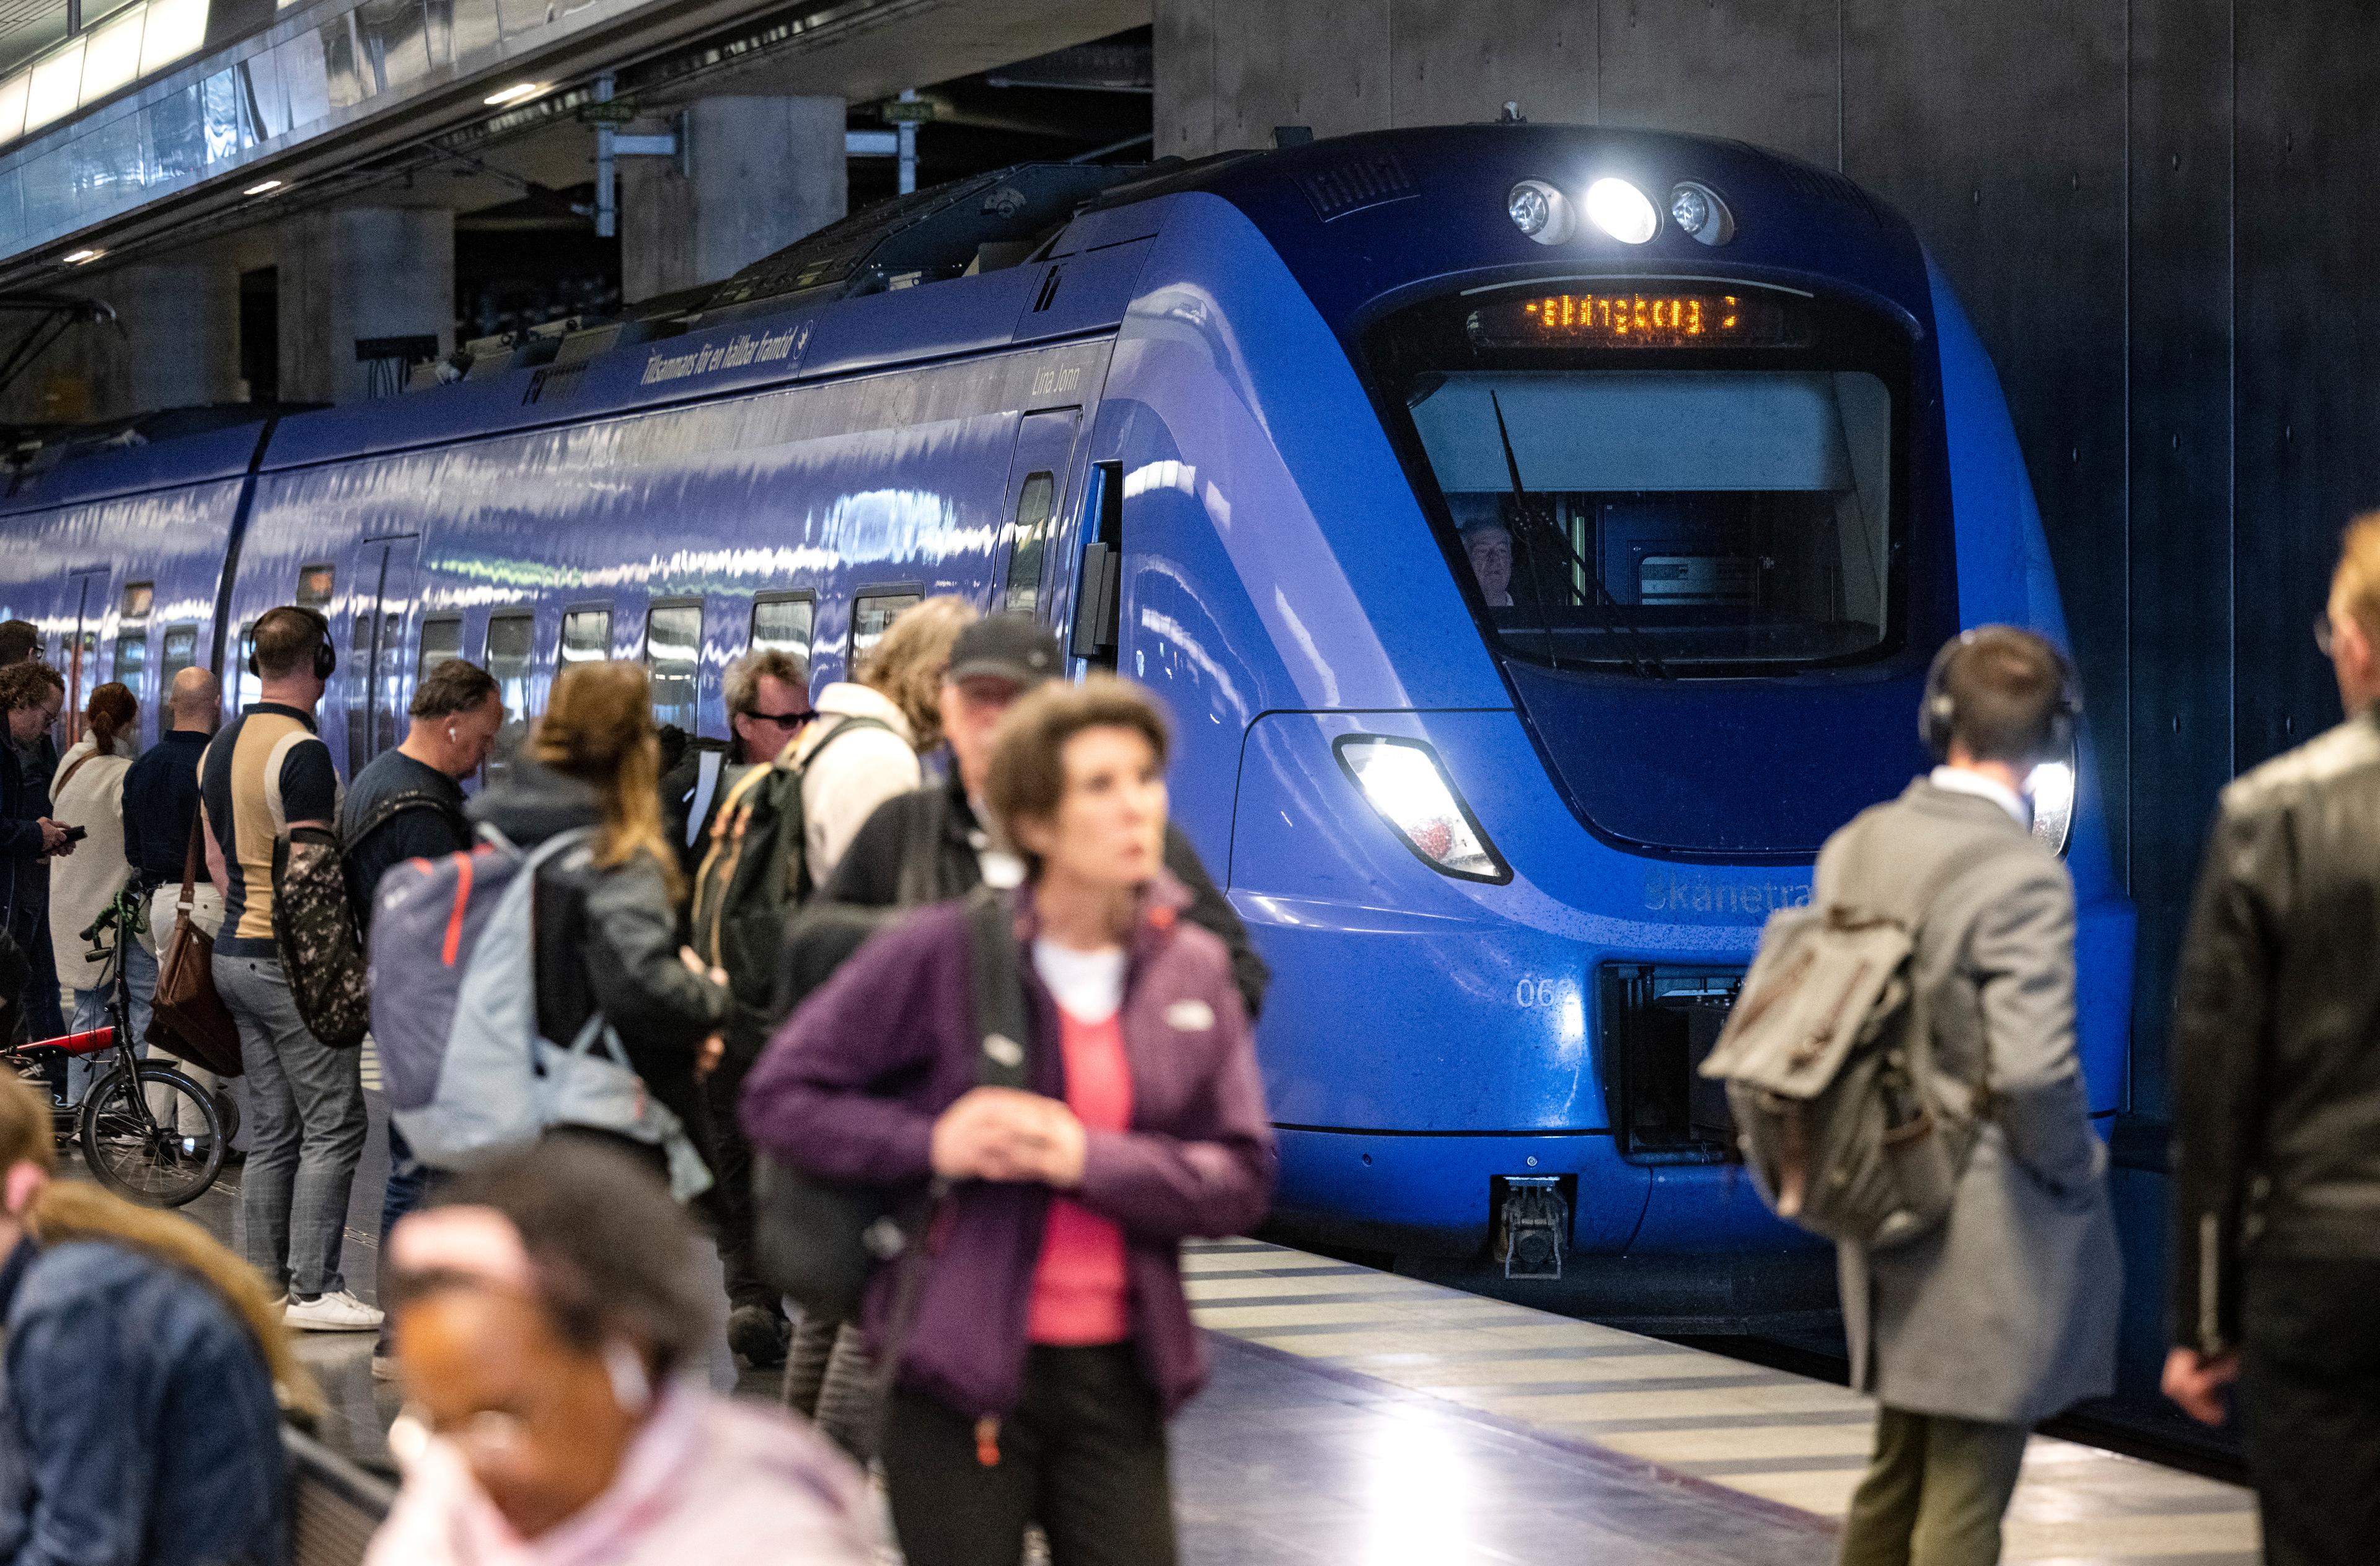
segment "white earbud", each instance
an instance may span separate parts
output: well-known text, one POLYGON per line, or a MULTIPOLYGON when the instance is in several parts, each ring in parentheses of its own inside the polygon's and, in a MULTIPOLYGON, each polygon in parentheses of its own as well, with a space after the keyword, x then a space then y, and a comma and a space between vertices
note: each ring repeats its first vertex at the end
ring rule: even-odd
POLYGON ((638 1353, 627 1342, 615 1339, 606 1343, 602 1356, 616 1403, 623 1411, 631 1414, 642 1414, 650 1404, 653 1396, 650 1378, 638 1353))

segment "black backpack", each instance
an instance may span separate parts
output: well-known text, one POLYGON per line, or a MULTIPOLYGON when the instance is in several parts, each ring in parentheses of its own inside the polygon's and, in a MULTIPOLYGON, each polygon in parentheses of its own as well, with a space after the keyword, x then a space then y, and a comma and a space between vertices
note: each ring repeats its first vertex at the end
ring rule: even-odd
POLYGON ((782 755, 774 763, 740 769, 725 784, 712 823, 710 844, 695 878, 690 917, 694 949, 706 962, 725 971, 735 1011, 727 1038, 730 1049, 755 1055, 768 1030, 779 954, 789 917, 813 889, 807 859, 803 783, 808 768, 840 737, 870 728, 891 732, 889 725, 873 718, 847 717, 838 721, 796 765, 782 755))
MULTIPOLYGON (((937 1177, 922 1194, 911 1189, 818 1181, 798 1173, 757 1147, 754 1150, 755 1263, 762 1277, 805 1311, 826 1320, 852 1320, 875 1268, 899 1260, 905 1262, 895 1293, 881 1370, 888 1379, 916 1311, 925 1247, 914 1244, 948 1193, 948 1183, 937 1177)), ((1008 898, 980 887, 965 899, 975 1034, 982 1042, 977 1057, 978 1085, 1024 1088, 1029 1084, 1034 1045, 1008 898)), ((812 969, 823 979, 882 921, 818 924, 805 919, 805 935, 821 948, 812 969)))

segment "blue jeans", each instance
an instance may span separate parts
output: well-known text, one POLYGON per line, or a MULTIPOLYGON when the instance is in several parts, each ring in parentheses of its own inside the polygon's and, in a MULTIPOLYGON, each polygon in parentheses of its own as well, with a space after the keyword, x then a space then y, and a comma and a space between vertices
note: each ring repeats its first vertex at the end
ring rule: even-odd
POLYGON ((369 1125, 360 1074, 360 1050, 329 1049, 306 1028, 278 960, 216 952, 212 968, 217 989, 237 1024, 249 1095, 250 1149, 242 1188, 248 1258, 274 1288, 302 1300, 346 1288, 339 1265, 353 1176, 365 1143, 369 1125))
MULTIPOLYGON (((130 991, 129 1002, 131 1042, 138 1057, 147 1058, 145 1039, 157 976, 156 958, 141 944, 136 941, 130 945, 127 961, 130 991)), ((68 1031, 78 1033, 110 1026, 108 1009, 114 998, 114 983, 74 990, 74 1010, 68 1031)), ((79 1104, 95 1071, 88 1055, 72 1059, 68 1064, 67 1092, 68 1104, 79 1104)))

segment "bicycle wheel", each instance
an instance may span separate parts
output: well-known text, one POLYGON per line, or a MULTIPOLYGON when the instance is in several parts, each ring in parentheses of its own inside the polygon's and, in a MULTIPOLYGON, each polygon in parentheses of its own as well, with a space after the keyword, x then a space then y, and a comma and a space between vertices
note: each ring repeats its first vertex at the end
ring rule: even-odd
POLYGON ((164 1207, 183 1206, 211 1187, 222 1168, 225 1147, 221 1120, 212 1097, 183 1073, 161 1064, 142 1064, 135 1074, 119 1069, 93 1087, 85 1099, 80 1124, 81 1148, 92 1173, 107 1187, 143 1204, 164 1207), (190 1123, 204 1128, 193 1134, 176 1129, 190 1123))

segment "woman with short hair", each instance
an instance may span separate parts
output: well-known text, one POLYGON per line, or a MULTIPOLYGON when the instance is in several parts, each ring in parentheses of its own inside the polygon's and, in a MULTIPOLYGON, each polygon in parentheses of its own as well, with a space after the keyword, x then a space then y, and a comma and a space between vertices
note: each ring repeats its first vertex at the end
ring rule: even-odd
POLYGON ((1028 1524, 1044 1528, 1055 1566, 1097 1560, 1164 1565, 1174 1558, 1164 1422, 1205 1380, 1203 1352, 1185 1303, 1177 1254, 1182 1239, 1243 1232, 1263 1217, 1275 1171, 1272 1140, 1249 1032, 1222 941, 1180 917, 1187 895, 1162 869, 1167 730, 1151 699, 1123 680, 1096 675, 1078 686, 1052 683, 1019 699, 994 738, 985 801, 998 831, 1026 862, 1027 880, 1004 900, 1031 1026, 1024 1090, 979 1085, 968 904, 934 906, 867 944, 786 1023, 747 1081, 742 1120, 754 1144, 817 1180, 946 1191, 907 1322, 888 1320, 902 1263, 880 1269, 862 1314, 875 1346, 897 1334, 902 1351, 881 1448, 895 1524, 909 1566, 1010 1566, 1028 1524))
POLYGON ((390 1235, 396 1352, 408 1405, 389 1438, 406 1481, 366 1558, 366 1566, 534 1566, 534 1562, 598 1561, 617 1566, 861 1566, 872 1559, 862 1475, 818 1437, 766 1405, 719 1398, 699 1380, 714 1306, 696 1264, 694 1230, 634 1159, 597 1144, 561 1141, 503 1154, 455 1178, 390 1235))

